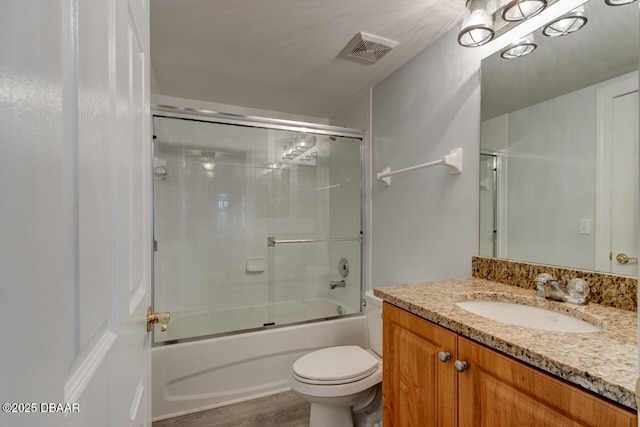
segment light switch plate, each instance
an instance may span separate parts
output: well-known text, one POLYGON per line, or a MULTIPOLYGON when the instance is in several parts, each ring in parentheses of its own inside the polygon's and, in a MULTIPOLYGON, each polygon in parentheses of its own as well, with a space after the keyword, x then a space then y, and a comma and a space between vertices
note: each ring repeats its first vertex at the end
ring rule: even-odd
POLYGON ((592 234, 591 233, 591 219, 580 219, 579 222, 579 234, 586 235, 592 234))

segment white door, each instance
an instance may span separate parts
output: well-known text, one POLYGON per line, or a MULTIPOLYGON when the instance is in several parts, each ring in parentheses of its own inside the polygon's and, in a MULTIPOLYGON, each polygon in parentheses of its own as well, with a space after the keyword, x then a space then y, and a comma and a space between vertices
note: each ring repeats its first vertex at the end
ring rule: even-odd
POLYGON ((633 276, 637 276, 638 217, 638 119, 639 113, 638 78, 635 73, 631 78, 598 91, 598 106, 600 143, 598 153, 596 218, 596 269, 618 274, 633 276))
POLYGON ((612 216, 611 239, 612 273, 635 276, 637 272, 637 265, 638 207, 638 111, 639 102, 637 90, 630 93, 616 97, 613 104, 614 114, 613 138, 614 142, 612 153, 612 216))
POLYGON ((150 337, 145 328, 145 312, 150 300, 151 227, 149 83, 148 78, 149 0, 100 0, 20 1, 0 0, 0 197, 0 403, 4 403, 0 421, 2 426, 150 426, 150 337))

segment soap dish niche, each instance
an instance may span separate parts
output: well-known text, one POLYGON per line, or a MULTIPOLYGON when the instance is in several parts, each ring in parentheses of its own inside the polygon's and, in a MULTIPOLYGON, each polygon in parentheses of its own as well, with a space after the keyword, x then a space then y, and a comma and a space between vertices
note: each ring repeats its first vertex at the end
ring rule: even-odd
POLYGON ((246 257, 246 271, 248 272, 255 273, 264 272, 266 265, 266 261, 265 257, 246 257))

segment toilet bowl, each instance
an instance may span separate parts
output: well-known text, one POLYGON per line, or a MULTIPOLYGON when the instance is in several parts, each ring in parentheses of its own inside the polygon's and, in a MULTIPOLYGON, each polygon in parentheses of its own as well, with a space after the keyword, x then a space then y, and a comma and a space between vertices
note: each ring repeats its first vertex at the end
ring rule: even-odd
POLYGON ((354 408, 361 408, 371 403, 377 395, 382 379, 382 300, 374 296, 371 290, 365 294, 366 305, 367 329, 371 349, 366 350, 358 346, 339 346, 320 349, 303 356, 294 362, 289 382, 291 389, 304 399, 311 403, 310 427, 353 427, 353 419, 352 412, 354 408))

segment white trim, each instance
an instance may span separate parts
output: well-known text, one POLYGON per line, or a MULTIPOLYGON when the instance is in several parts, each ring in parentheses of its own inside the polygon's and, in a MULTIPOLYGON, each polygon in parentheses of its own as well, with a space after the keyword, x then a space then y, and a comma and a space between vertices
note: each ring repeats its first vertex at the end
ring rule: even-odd
POLYGON ((508 247, 507 243, 508 223, 508 210, 507 206, 508 198, 508 182, 507 178, 508 168, 508 154, 506 149, 496 153, 497 167, 498 172, 497 175, 496 207, 497 221, 496 225, 497 233, 496 243, 497 247, 496 253, 498 258, 508 258, 508 247))
POLYGON ((633 72, 630 77, 624 80, 601 88, 596 90, 596 178, 594 252, 594 266, 596 271, 611 271, 611 263, 609 256, 611 249, 610 224, 612 219, 611 208, 611 198, 612 150, 611 146, 613 126, 613 104, 614 98, 638 91, 638 74, 633 72))

